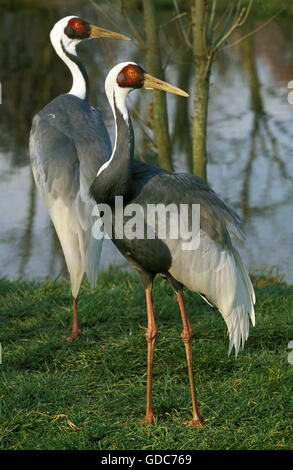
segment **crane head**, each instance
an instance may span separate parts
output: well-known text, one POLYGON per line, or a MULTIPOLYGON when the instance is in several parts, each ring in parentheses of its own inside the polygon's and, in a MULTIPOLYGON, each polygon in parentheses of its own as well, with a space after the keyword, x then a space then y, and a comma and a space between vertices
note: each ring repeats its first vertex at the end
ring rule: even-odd
POLYGON ((113 68, 118 71, 116 81, 119 87, 123 88, 136 89, 141 88, 152 89, 156 89, 168 92, 182 96, 186 97, 190 96, 187 93, 179 88, 172 85, 148 74, 144 71, 142 67, 137 64, 133 63, 123 63, 113 68))
POLYGON ((114 32, 92 25, 86 21, 78 17, 74 16, 68 16, 63 18, 56 23, 51 31, 50 36, 51 40, 53 44, 61 39, 67 44, 71 42, 78 43, 83 40, 88 39, 105 37, 106 38, 110 38, 122 40, 130 40, 130 38, 119 33, 114 32))

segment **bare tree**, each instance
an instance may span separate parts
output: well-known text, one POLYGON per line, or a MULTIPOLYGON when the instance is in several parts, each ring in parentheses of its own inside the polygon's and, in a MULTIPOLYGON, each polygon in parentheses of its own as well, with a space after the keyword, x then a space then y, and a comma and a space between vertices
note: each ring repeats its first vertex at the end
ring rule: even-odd
MULTIPOLYGON (((206 180, 207 176, 206 130, 207 124, 209 93, 211 68, 214 55, 225 46, 225 43, 235 30, 243 25, 247 18, 251 8, 253 0, 249 0, 248 7, 242 7, 242 0, 230 0, 222 15, 217 15, 217 0, 210 2, 207 0, 193 0, 193 4, 191 8, 193 41, 192 47, 195 70, 195 93, 193 115, 193 131, 192 135, 193 145, 193 164, 192 171, 206 180)), ((176 0, 173 1, 177 5, 176 0)))
MULTIPOLYGON (((216 0, 188 0, 188 13, 180 11, 178 0, 172 0, 176 16, 169 21, 175 21, 180 34, 180 50, 188 50, 182 54, 181 58, 186 57, 180 65, 179 79, 181 88, 189 85, 190 71, 185 75, 186 65, 191 61, 194 67, 190 69, 194 72, 194 98, 192 119, 189 123, 187 103, 176 101, 176 111, 183 111, 184 118, 174 115, 174 130, 180 134, 180 148, 185 151, 189 170, 207 180, 207 124, 211 68, 216 53, 233 45, 252 35, 271 21, 278 15, 275 15, 267 22, 255 30, 249 32, 229 43, 228 42, 234 32, 243 26, 247 19, 251 10, 253 0, 226 0, 224 4, 216 0), (190 61, 187 56, 192 56, 190 61)), ((142 16, 144 27, 143 34, 137 28, 130 15, 126 0, 117 0, 128 26, 140 49, 144 50, 145 56, 146 69, 152 74, 164 80, 164 73, 161 57, 161 49, 155 4, 154 0, 142 0, 142 16)), ((163 168, 173 169, 172 150, 178 147, 179 140, 175 135, 170 139, 166 97, 164 93, 154 90, 152 94, 152 101, 150 109, 150 122, 154 137, 153 142, 156 148, 158 164, 163 168)), ((164 60, 168 59, 173 51, 168 51, 164 60)), ((99 8, 96 0, 90 0, 99 8)))
MULTIPOLYGON (((157 149, 159 165, 163 168, 170 170, 172 170, 172 161, 171 148, 168 127, 168 119, 166 99, 166 94, 158 90, 152 90, 152 107, 153 129, 154 137, 157 149)), ((146 45, 145 49, 146 55, 146 68, 149 73, 159 78, 164 79, 164 76, 161 61, 161 56, 156 17, 155 7, 153 0, 143 0, 144 21, 146 40, 146 45)))
MULTIPOLYGON (((189 38, 190 34, 183 23, 177 0, 173 0, 177 23, 182 34, 181 35, 191 52, 195 75, 194 86, 195 90, 191 130, 192 138, 192 145, 188 145, 185 138, 184 148, 187 152, 189 168, 193 173, 198 175, 207 180, 207 155, 206 151, 207 133, 207 123, 210 79, 210 75, 214 54, 227 46, 227 41, 235 30, 244 24, 250 12, 253 0, 249 0, 247 6, 243 6, 243 0, 228 0, 226 8, 220 10, 217 0, 190 0, 192 42, 189 38)), ((156 17, 156 12, 153 0, 143 0, 143 9, 145 36, 145 42, 139 35, 126 12, 125 0, 120 0, 120 4, 124 5, 128 25, 138 41, 140 45, 145 44, 144 48, 146 56, 146 68, 152 74, 164 79, 161 57, 160 45, 156 17)), ((168 130, 168 118, 165 94, 158 91, 153 91, 151 114, 152 128, 158 155, 158 163, 162 168, 172 169, 172 145, 168 130)), ((175 118, 175 129, 180 128, 180 123, 175 118)), ((181 134, 188 138, 189 129, 181 134)), ((185 106, 185 116, 188 114, 185 106)), ((187 128, 190 123, 185 123, 187 128)), ((185 127, 181 125, 181 130, 185 127)))

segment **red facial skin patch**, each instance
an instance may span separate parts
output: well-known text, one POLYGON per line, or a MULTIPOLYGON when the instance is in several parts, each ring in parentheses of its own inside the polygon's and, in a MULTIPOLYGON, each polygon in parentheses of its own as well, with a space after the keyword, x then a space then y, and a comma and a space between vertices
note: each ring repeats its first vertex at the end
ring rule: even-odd
POLYGON ((143 87, 144 72, 142 68, 140 66, 132 64, 129 64, 122 69, 117 77, 117 82, 120 86, 125 87, 143 87))
POLYGON ((68 26, 72 28, 76 31, 77 35, 81 35, 85 33, 86 31, 86 26, 83 20, 82 20, 78 18, 73 18, 68 22, 68 26))
POLYGON ((70 39, 86 39, 90 37, 90 24, 85 21, 79 18, 73 18, 68 21, 68 22, 64 32, 70 39))

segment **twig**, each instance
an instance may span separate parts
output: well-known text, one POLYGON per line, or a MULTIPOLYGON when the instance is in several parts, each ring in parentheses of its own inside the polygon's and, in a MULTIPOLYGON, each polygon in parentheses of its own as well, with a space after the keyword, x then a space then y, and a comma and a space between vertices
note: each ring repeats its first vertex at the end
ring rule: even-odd
POLYGON ((239 16, 241 7, 241 1, 239 1, 238 4, 233 20, 232 23, 233 25, 239 16))
MULTIPOLYGON (((143 126, 148 127, 148 121, 142 117, 138 110, 137 109, 136 105, 135 107, 135 102, 132 100, 130 96, 129 97, 128 99, 131 105, 131 111, 129 111, 131 115, 131 116, 135 116, 135 118, 141 122, 143 126)), ((148 106, 144 104, 145 109, 148 106)))
MULTIPOLYGON (((221 25, 224 21, 225 23, 225 18, 226 18, 231 7, 231 4, 227 6, 224 12, 219 19, 215 25, 214 31, 216 31, 220 30, 221 25)), ((223 30, 223 26, 221 30, 222 32, 223 30)))
MULTIPOLYGON (((234 10, 236 2, 240 0, 234 0, 231 4, 226 11, 228 10, 224 24, 216 40, 215 41, 214 46, 216 47, 217 45, 222 39, 224 37, 229 33, 230 29, 227 34, 227 31, 231 18, 232 14, 234 10)), ((233 28, 233 24, 232 22, 232 26, 233 28)), ((234 25, 236 23, 235 21, 234 25)))
POLYGON ((281 9, 281 10, 274 15, 267 21, 254 30, 248 33, 232 43, 228 45, 224 46, 220 49, 218 50, 223 50, 234 46, 234 45, 238 44, 252 35, 256 33, 265 27, 271 22, 279 15, 284 11, 284 8, 281 9))
POLYGON ((164 28, 170 24, 171 23, 187 15, 187 13, 185 12, 183 12, 178 15, 177 15, 172 18, 167 22, 163 24, 158 27, 160 29, 164 28))
MULTIPOLYGON (((148 133, 145 128, 145 125, 140 122, 140 118, 133 112, 131 110, 130 115, 134 121, 135 120, 137 124, 140 128, 143 133, 149 142, 153 147, 156 147, 156 143, 155 142, 148 133)), ((148 124, 147 127, 149 128, 148 124)), ((137 148, 136 151, 137 153, 137 148)))
POLYGON ((107 19, 112 26, 117 27, 117 25, 110 16, 106 13, 104 9, 103 9, 97 4, 97 0, 90 0, 91 2, 94 6, 99 12, 102 15, 107 19))
POLYGON ((122 13, 124 16, 126 20, 128 26, 131 32, 137 41, 139 45, 139 46, 143 51, 145 48, 145 41, 143 37, 139 34, 136 26, 132 21, 128 14, 127 13, 125 5, 123 0, 119 0, 120 5, 122 13))
POLYGON ((227 32, 216 44, 214 49, 215 51, 219 49, 219 48, 231 35, 234 31, 236 29, 241 25, 239 24, 243 24, 242 20, 245 14, 246 9, 244 8, 243 8, 240 13, 236 21, 227 32))
POLYGON ((213 46, 211 45, 208 52, 206 67, 203 75, 204 79, 206 78, 208 73, 210 69, 212 58, 213 58, 214 50, 213 46))
POLYGON ((53 423, 60 418, 65 418, 69 427, 72 429, 77 430, 75 429, 79 430, 79 428, 70 420, 66 414, 59 414, 55 416, 54 416, 51 422, 53 423))
POLYGON ((108 66, 111 67, 112 67, 115 61, 111 50, 108 49, 107 46, 103 40, 99 40, 98 43, 98 48, 99 46, 108 63, 108 66))
POLYGON ((180 27, 182 34, 189 49, 190 48, 192 51, 192 45, 188 38, 185 28, 182 21, 181 16, 180 10, 178 6, 177 0, 173 0, 174 7, 177 15, 179 27, 180 27))
POLYGON ((245 13, 244 17, 241 22, 238 23, 237 27, 239 27, 243 25, 246 21, 250 12, 252 6, 253 0, 250 0, 248 7, 246 9, 246 15, 245 13))
POLYGON ((207 2, 206 7, 204 23, 203 35, 205 39, 205 42, 207 37, 208 24, 209 8, 209 6, 207 2))
POLYGON ((216 15, 217 0, 213 0, 212 4, 212 8, 209 22, 208 29, 208 37, 207 35, 208 44, 211 44, 212 42, 213 35, 214 31, 214 26, 216 15))

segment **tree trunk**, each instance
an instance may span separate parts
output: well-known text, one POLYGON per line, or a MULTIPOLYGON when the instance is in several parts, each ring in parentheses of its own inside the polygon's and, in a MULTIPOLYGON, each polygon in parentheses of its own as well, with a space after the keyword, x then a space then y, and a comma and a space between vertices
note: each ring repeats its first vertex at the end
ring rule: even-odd
POLYGON ((207 121, 210 78, 210 71, 211 61, 208 56, 206 40, 206 22, 207 0, 194 0, 194 8, 192 8, 193 30, 193 48, 195 68, 195 93, 193 119, 193 173, 201 177, 206 181, 207 177, 207 172, 206 168, 207 164, 206 143, 207 121))
MULTIPOLYGON (((191 174, 193 170, 193 161, 191 129, 189 110, 189 99, 184 99, 180 96, 177 96, 175 109, 174 128, 173 134, 171 140, 171 145, 175 156, 177 152, 184 152, 186 156, 186 161, 188 170, 191 174)), ((180 58, 181 62, 178 72, 178 81, 177 86, 184 90, 189 90, 191 79, 192 68, 190 67, 191 57, 185 50, 180 58)))
MULTIPOLYGON (((171 148, 168 129, 168 120, 166 98, 166 94, 158 90, 152 90, 152 96, 153 132, 158 154, 158 160, 160 167, 170 170, 172 170, 171 148)), ((146 34, 146 69, 148 73, 164 80, 161 62, 160 50, 157 30, 155 9, 153 0, 143 0, 144 18, 144 22, 146 34)))

